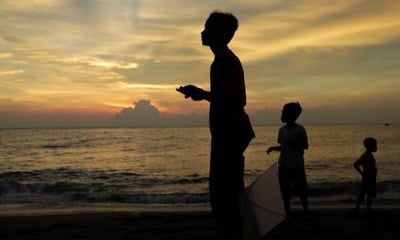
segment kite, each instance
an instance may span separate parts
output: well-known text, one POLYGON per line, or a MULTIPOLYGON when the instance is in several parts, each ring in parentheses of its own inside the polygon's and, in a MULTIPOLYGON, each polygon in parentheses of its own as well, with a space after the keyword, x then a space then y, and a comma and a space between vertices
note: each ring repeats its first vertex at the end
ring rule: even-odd
POLYGON ((278 167, 277 163, 274 163, 255 181, 247 188, 241 194, 239 199, 240 203, 243 232, 244 238, 250 240, 256 240, 261 238, 286 218, 286 215, 280 188, 278 176, 278 167))

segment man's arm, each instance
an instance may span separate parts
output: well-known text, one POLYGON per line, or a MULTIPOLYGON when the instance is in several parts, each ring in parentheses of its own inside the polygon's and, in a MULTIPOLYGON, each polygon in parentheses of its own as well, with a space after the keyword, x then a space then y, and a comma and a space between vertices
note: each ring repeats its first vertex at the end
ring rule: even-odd
POLYGON ((211 93, 208 91, 206 91, 193 85, 188 85, 184 86, 181 86, 175 90, 185 95, 185 98, 191 98, 195 101, 204 100, 210 101, 211 99, 211 93))

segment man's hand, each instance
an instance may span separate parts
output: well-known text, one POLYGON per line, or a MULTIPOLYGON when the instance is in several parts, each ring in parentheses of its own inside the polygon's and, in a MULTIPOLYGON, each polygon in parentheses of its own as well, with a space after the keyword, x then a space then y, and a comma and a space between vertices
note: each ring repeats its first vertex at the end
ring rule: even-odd
POLYGON ((188 85, 184 86, 181 86, 175 90, 185 95, 185 98, 189 98, 189 97, 196 101, 205 99, 206 97, 206 93, 204 90, 193 85, 188 85))

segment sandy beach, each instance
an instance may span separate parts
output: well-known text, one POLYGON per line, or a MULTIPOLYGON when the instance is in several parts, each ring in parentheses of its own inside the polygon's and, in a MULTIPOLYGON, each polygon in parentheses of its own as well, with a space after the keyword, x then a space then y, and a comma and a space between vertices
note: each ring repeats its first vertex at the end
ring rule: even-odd
MULTIPOLYGON (((54 206, 50 207, 46 206, 13 206, 3 207, 0 213, 0 239, 94 239, 98 240, 105 239, 177 239, 216 239, 216 234, 214 222, 207 207, 199 207, 193 208, 184 206, 171 209, 161 206, 142 207, 120 205, 122 206, 82 206, 76 207, 54 206)), ((390 239, 400 239, 400 208, 396 206, 377 206, 372 214, 368 215, 363 211, 358 215, 351 214, 351 205, 330 205, 328 206, 319 206, 312 209, 310 215, 306 217, 302 215, 298 208, 294 210, 294 215, 271 231, 264 239, 390 239)))

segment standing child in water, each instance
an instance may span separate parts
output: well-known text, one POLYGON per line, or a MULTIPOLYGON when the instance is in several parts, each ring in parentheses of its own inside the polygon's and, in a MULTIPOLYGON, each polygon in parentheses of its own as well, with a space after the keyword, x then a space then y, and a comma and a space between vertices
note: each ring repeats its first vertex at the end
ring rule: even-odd
POLYGON ((298 194, 301 200, 305 215, 308 213, 308 204, 307 183, 304 162, 304 150, 308 149, 308 139, 306 131, 304 127, 296 122, 302 111, 301 105, 297 102, 292 102, 284 105, 281 117, 281 121, 286 124, 279 129, 278 140, 279 146, 272 146, 267 149, 268 154, 272 151, 279 151, 280 153, 278 164, 278 172, 280 185, 286 213, 288 216, 290 213, 290 201, 293 190, 298 194))
POLYGON ((364 139, 363 143, 366 150, 360 157, 359 159, 355 161, 353 165, 356 170, 360 173, 362 177, 361 188, 358 197, 356 201, 355 212, 358 213, 359 211, 360 205, 366 194, 367 196, 367 210, 368 214, 371 211, 372 199, 376 197, 376 182, 377 174, 376 161, 373 152, 377 152, 377 139, 370 137, 364 139))

